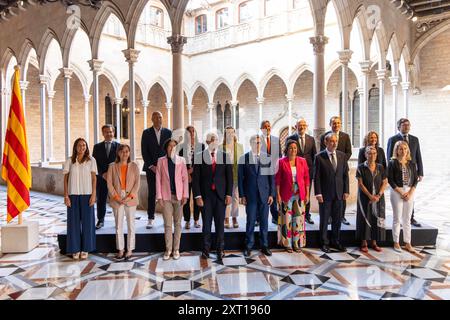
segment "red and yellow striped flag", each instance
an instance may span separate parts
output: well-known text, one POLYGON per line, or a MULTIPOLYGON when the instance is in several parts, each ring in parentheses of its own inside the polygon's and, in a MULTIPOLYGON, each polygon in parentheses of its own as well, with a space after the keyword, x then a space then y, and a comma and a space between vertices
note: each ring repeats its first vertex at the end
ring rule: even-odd
POLYGON ((30 199, 29 190, 31 187, 31 170, 29 153, 26 135, 26 128, 22 102, 21 92, 19 82, 19 69, 16 65, 14 76, 12 97, 4 146, 2 168, 2 177, 7 185, 7 222, 9 222, 24 211, 30 206, 30 199))

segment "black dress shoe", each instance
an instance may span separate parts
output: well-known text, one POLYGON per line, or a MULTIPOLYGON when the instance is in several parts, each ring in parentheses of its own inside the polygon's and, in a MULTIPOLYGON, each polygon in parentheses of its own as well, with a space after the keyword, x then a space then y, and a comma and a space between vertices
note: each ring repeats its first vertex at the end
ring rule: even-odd
POLYGON ((269 248, 265 247, 264 246, 261 250, 262 253, 266 256, 271 256, 272 254, 272 253, 269 248))
POLYGON ((345 216, 344 218, 342 218, 341 222, 346 225, 350 225, 350 223, 346 220, 345 216))
POLYGON ((219 250, 218 250, 216 254, 217 255, 217 259, 219 260, 223 260, 222 259, 225 255, 223 251, 219 250))
POLYGON ((103 227, 104 226, 104 222, 102 221, 98 221, 96 225, 96 228, 97 230, 103 227))
POLYGON ((205 259, 209 259, 209 253, 204 251, 203 251, 201 255, 201 258, 205 259))
POLYGON ((343 245, 339 244, 338 244, 331 245, 332 248, 340 252, 346 252, 347 250, 343 245))
POLYGON ((244 249, 244 256, 246 257, 250 257, 251 255, 251 250, 250 249, 246 249, 245 251, 244 249))
POLYGON ((413 218, 411 220, 411 225, 415 226, 416 227, 421 227, 421 225, 418 221, 413 218))
POLYGON ((309 224, 314 224, 314 221, 310 218, 312 217, 307 216, 309 217, 306 217, 305 221, 309 224))
POLYGON ((255 227, 258 227, 260 223, 258 222, 260 221, 256 221, 255 223, 255 227))
POLYGON ((327 245, 323 245, 321 248, 322 251, 326 253, 329 253, 330 251, 330 247, 327 245))

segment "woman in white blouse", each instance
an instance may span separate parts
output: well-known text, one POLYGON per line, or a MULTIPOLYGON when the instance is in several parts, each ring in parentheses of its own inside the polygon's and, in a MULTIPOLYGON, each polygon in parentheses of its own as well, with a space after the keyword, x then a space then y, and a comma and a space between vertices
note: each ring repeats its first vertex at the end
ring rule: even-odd
POLYGON ((87 143, 83 138, 79 138, 74 142, 72 156, 65 162, 63 170, 64 178, 64 201, 67 207, 67 247, 66 252, 72 255, 73 259, 86 259, 89 252, 95 251, 96 247, 94 206, 96 199, 96 177, 97 171, 96 160, 90 156, 87 143))

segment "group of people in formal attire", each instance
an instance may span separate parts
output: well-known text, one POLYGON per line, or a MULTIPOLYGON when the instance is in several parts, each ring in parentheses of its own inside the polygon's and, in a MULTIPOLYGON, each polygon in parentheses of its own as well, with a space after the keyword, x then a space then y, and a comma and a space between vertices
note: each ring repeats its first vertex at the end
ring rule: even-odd
MULTIPOLYGON (((270 211, 273 223, 278 225, 278 243, 288 252, 300 252, 306 245, 306 224, 314 224, 310 211, 311 188, 314 183, 314 195, 319 204, 321 249, 328 253, 332 249, 342 252, 346 251, 340 240, 341 224, 349 224, 345 217, 346 200, 349 196, 349 160, 353 151, 349 135, 341 131, 341 119, 336 116, 330 119, 330 130, 320 137, 320 151, 317 151, 315 138, 307 134, 308 125, 305 119, 297 120, 295 133, 286 139, 283 156, 279 138, 271 134, 271 122, 265 119, 260 125, 261 133, 250 137, 250 150, 246 153, 233 127, 226 127, 222 143, 217 133, 207 133, 205 144, 199 141, 195 128, 189 124, 181 141, 172 136, 172 131, 162 126, 162 114, 155 111, 152 115, 153 126, 142 132, 141 149, 144 164, 142 169, 130 159, 130 146, 114 142, 114 128, 111 124, 102 126, 104 141, 95 145, 91 157, 87 142, 81 137, 74 142, 72 156, 64 163, 64 200, 67 207, 67 252, 75 259, 86 259, 89 252, 95 251, 95 230, 103 228, 108 197, 115 218, 116 232, 117 260, 129 260, 135 248, 135 211, 139 202, 140 172, 145 171, 148 189, 147 222, 146 228, 151 229, 154 225, 156 203, 161 208, 164 224, 166 246, 163 259, 179 259, 182 228, 191 229, 191 210, 195 228, 202 228, 203 241, 202 257, 207 259, 214 248, 218 259, 224 257, 224 228, 238 228, 239 205, 244 205, 246 214, 246 237, 244 255, 249 257, 255 244, 254 228, 259 225, 260 250, 263 254, 270 256, 268 233, 270 211), (212 245, 211 229, 214 221, 216 238, 215 249, 212 245), (127 245, 124 240, 124 219, 127 223, 127 245), (94 206, 97 202, 97 224, 95 224, 94 206), (331 223, 331 237, 327 232, 331 223)), ((359 152, 356 176, 358 183, 356 234, 361 243, 360 251, 367 252, 369 245, 376 251, 382 251, 378 243, 386 240, 384 192, 389 184, 392 189, 390 196, 393 212, 393 231, 394 249, 400 252, 400 230, 402 226, 406 251, 414 252, 411 242, 411 224, 418 225, 413 216, 415 188, 424 175, 418 138, 409 134, 410 124, 408 119, 403 118, 398 121, 399 133, 388 140, 387 159, 376 132, 369 131, 359 152)))

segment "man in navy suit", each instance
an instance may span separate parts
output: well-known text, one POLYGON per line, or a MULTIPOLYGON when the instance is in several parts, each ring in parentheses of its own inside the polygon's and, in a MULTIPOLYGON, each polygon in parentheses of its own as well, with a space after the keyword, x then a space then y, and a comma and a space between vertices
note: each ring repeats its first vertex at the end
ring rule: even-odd
MULTIPOLYGON (((271 135, 271 124, 269 120, 263 120, 260 127, 262 134, 260 138, 261 144, 261 151, 266 154, 270 156, 270 160, 272 172, 273 176, 275 173, 275 168, 279 158, 282 156, 281 151, 280 141, 278 137, 271 135)), ((272 223, 277 224, 278 220, 278 209, 277 202, 274 200, 270 207, 270 211, 272 216, 272 223)), ((258 216, 257 218, 257 226, 259 223, 258 216)))
MULTIPOLYGON (((296 126, 297 132, 286 139, 286 143, 291 140, 297 141, 297 155, 304 158, 306 161, 309 169, 310 185, 310 190, 312 186, 313 172, 314 158, 317 152, 316 147, 315 138, 305 133, 307 132, 308 125, 305 119, 302 118, 297 121, 296 126)), ((305 221, 310 224, 314 224, 314 222, 311 218, 310 209, 310 201, 306 204, 305 213, 305 221)))
POLYGON ((328 220, 331 215, 332 225, 331 247, 341 252, 345 252, 346 248, 339 243, 343 202, 349 197, 349 170, 346 156, 343 152, 336 150, 338 145, 336 133, 330 133, 325 136, 325 140, 326 149, 316 155, 314 165, 314 183, 315 195, 319 203, 320 223, 320 231, 322 250, 327 253, 330 252, 330 242, 328 238, 328 220))
POLYGON ((170 139, 172 136, 172 131, 162 127, 162 122, 163 118, 161 112, 155 111, 152 115, 152 120, 153 126, 144 130, 142 134, 141 143, 141 150, 144 162, 143 170, 146 174, 148 187, 148 207, 147 211, 148 217, 148 222, 146 228, 149 229, 153 227, 155 213, 156 181, 156 167, 158 159, 166 154, 163 147, 166 140, 170 139))
MULTIPOLYGON (((423 164, 421 155, 419 139, 417 137, 410 134, 409 133, 411 125, 409 120, 405 118, 402 118, 397 121, 397 126, 399 133, 389 138, 387 145, 387 157, 388 161, 392 158, 394 146, 399 141, 405 141, 409 144, 410 153, 412 161, 416 163, 418 175, 418 180, 421 181, 424 175, 423 168, 423 164)), ((421 224, 417 222, 414 218, 414 209, 411 218, 411 224, 417 227, 421 227, 421 224)))
POLYGON ((217 133, 209 133, 206 138, 207 148, 201 153, 196 154, 194 158, 194 166, 192 182, 193 195, 198 206, 202 208, 203 231, 203 242, 202 259, 208 259, 211 246, 211 229, 213 218, 215 226, 217 259, 221 260, 224 255, 224 223, 226 206, 231 204, 231 200, 233 183, 233 173, 232 162, 228 154, 220 149, 217 133))
POLYGON ((244 252, 245 257, 249 257, 254 244, 254 230, 256 219, 259 216, 260 228, 260 243, 262 253, 270 257, 272 254, 268 247, 268 218, 269 206, 274 202, 275 190, 274 176, 270 171, 270 159, 268 155, 261 152, 261 141, 260 136, 255 135, 250 138, 251 151, 242 156, 239 161, 238 170, 238 181, 239 195, 242 204, 246 206, 247 223, 246 224, 246 248, 244 252))
MULTIPOLYGON (((321 136, 320 147, 321 151, 325 150, 326 146, 325 140, 325 136, 330 133, 335 133, 337 137, 338 142, 337 143, 337 150, 341 152, 345 153, 347 162, 351 158, 352 154, 352 147, 350 138, 347 133, 341 131, 342 124, 341 123, 341 118, 338 116, 333 116, 330 120, 329 124, 332 130, 327 132, 321 136)), ((346 203, 344 199, 342 210, 343 211, 342 216, 342 223, 346 225, 351 224, 345 219, 346 203)))
POLYGON ((102 132, 104 139, 104 141, 94 145, 92 156, 94 157, 96 161, 98 174, 97 175, 96 189, 97 199, 97 220, 96 229, 101 229, 104 225, 104 218, 106 214, 106 205, 108 192, 106 179, 106 175, 110 163, 115 162, 117 150, 119 143, 113 141, 115 130, 112 124, 107 124, 102 127, 102 132))

